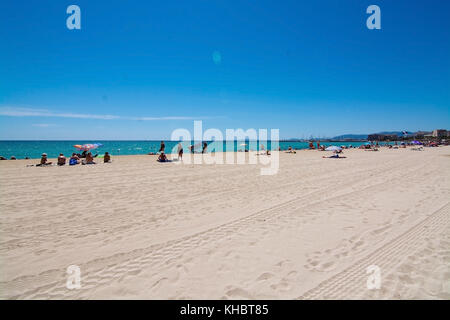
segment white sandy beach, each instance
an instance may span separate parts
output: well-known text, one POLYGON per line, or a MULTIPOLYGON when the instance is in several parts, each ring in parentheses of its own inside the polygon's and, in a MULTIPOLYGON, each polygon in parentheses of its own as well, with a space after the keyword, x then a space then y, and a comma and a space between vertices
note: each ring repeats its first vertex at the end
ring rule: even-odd
POLYGON ((438 147, 419 152, 408 149, 390 150, 383 148, 378 152, 345 150, 346 159, 322 159, 326 152, 300 151, 295 154, 280 153, 280 171, 274 176, 260 176, 259 165, 183 165, 157 163, 154 156, 113 156, 113 163, 87 166, 37 168, 25 166, 37 160, 0 161, 0 298, 5 299, 272 299, 450 299, 450 147, 438 147), (66 289, 66 270, 70 264, 81 268, 81 289, 66 289), (368 290, 366 268, 376 264, 381 271, 381 289, 368 290))

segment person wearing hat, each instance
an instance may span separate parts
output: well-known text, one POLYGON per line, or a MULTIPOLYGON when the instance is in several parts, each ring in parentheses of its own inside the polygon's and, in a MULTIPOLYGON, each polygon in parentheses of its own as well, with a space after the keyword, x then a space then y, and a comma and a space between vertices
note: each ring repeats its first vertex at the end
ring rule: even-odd
POLYGON ((46 153, 43 153, 41 159, 40 164, 36 165, 37 166, 42 166, 51 165, 52 163, 53 162, 48 162, 47 155, 46 153))

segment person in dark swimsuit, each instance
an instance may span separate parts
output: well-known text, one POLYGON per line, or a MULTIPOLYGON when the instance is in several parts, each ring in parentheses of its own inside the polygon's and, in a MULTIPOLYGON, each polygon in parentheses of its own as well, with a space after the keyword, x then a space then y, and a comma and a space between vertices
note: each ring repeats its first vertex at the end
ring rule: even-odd
POLYGON ((203 144, 202 154, 207 152, 207 144, 205 141, 203 144))
POLYGON ((109 152, 105 152, 104 157, 104 163, 108 163, 111 162, 111 158, 109 152))
POLYGON ((179 143, 178 146, 178 157, 179 161, 180 159, 182 160, 183 153, 183 149, 181 143, 179 143))
POLYGON ((168 162, 168 160, 164 152, 162 152, 159 156, 157 160, 159 162, 168 162))
POLYGON ((159 152, 164 153, 165 149, 165 145, 164 141, 161 141, 161 143, 160 147, 159 152))

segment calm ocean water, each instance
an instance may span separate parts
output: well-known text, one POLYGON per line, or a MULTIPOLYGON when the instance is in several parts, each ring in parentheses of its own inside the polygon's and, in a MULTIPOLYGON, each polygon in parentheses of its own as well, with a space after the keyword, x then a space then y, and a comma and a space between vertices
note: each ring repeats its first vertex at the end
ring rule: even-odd
MULTIPOLYGON (((72 146, 76 144, 99 143, 104 145, 92 152, 97 153, 102 154, 107 151, 114 155, 128 155, 147 154, 150 152, 156 152, 159 150, 161 141, 0 141, 0 156, 7 158, 14 156, 18 159, 22 159, 26 157, 33 158, 39 158, 43 152, 47 153, 49 158, 56 158, 61 152, 65 155, 70 155, 74 152, 78 150, 72 146)), ((245 146, 243 146, 244 142, 235 141, 231 146, 225 142, 223 142, 222 150, 220 150, 220 142, 208 142, 208 152, 213 150, 220 151, 233 151, 244 150, 245 146)), ((308 142, 278 142, 282 150, 287 150, 289 146, 295 149, 308 149, 308 142)), ((347 145, 360 146, 363 142, 326 142, 320 143, 326 146, 333 145, 347 145)), ((165 141, 166 149, 166 153, 170 153, 171 150, 177 146, 178 142, 172 141, 165 141)), ((254 150, 259 149, 259 144, 253 141, 247 142, 247 149, 254 150)), ((188 147, 192 144, 188 142, 183 142, 184 153, 188 152, 188 147)), ((271 149, 271 144, 269 141, 265 147, 267 149, 271 149)), ((197 146, 196 151, 201 151, 201 146, 197 146)))

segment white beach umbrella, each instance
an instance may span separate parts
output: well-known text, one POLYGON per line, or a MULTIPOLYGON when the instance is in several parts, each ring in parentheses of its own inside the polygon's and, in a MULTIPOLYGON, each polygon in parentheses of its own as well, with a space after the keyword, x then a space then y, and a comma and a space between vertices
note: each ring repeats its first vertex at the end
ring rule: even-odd
POLYGON ((343 149, 337 146, 330 146, 328 147, 324 150, 329 151, 340 151, 343 149))

